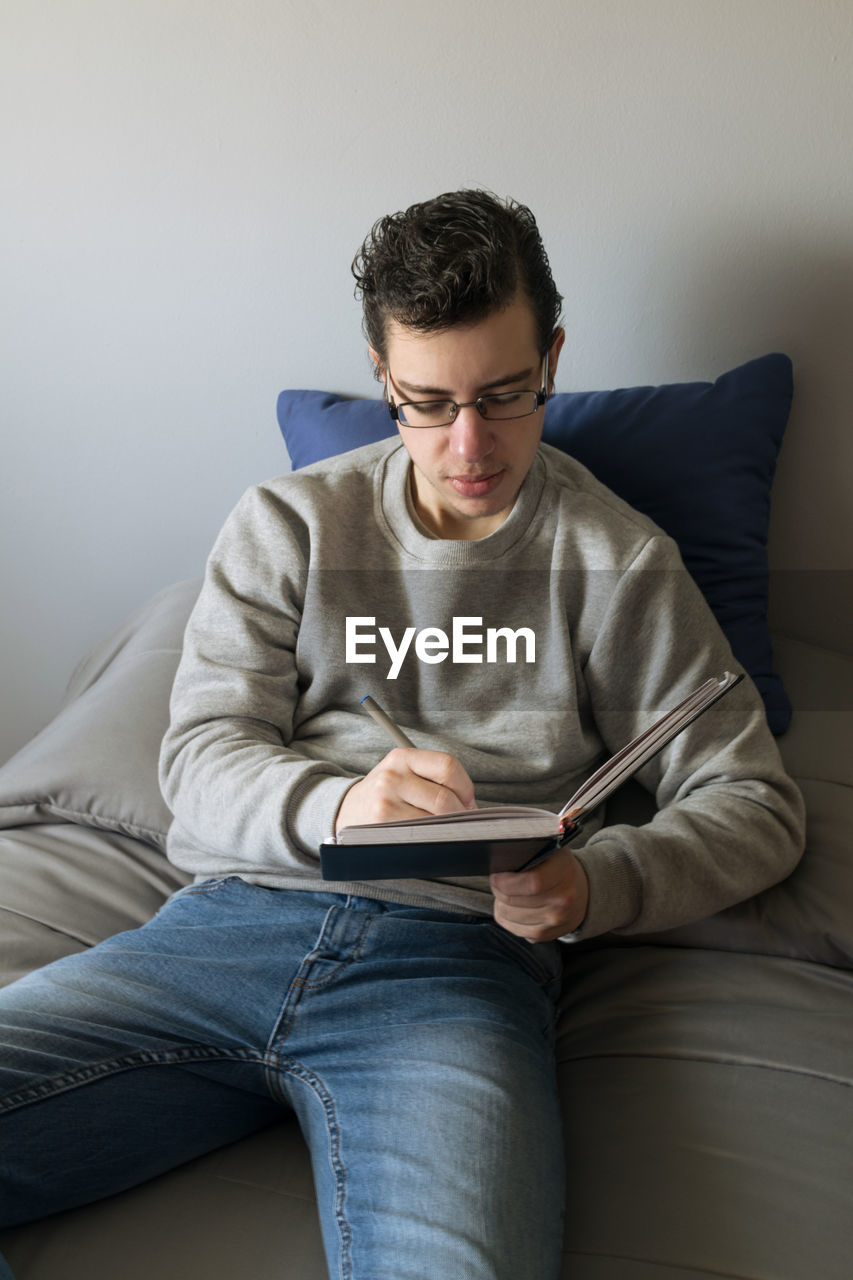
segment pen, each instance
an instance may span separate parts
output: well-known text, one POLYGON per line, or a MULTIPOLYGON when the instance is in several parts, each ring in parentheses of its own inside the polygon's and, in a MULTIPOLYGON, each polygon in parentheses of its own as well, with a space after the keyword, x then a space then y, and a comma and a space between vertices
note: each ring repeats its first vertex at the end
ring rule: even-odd
POLYGON ((365 710, 385 731, 394 743, 400 747, 411 748, 415 746, 374 700, 370 695, 362 699, 361 705, 365 710))

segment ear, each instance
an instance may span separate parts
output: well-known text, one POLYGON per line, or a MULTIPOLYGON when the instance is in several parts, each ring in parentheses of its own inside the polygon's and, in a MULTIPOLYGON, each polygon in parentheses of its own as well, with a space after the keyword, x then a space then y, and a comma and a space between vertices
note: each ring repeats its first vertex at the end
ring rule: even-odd
POLYGON ((554 389, 554 377, 556 373, 559 357, 561 351, 566 337, 565 330, 561 327, 556 332, 548 353, 549 382, 548 393, 552 393, 554 389))
POLYGON ((382 386, 382 397, 385 402, 393 403, 393 396, 389 392, 388 384, 386 374, 386 369, 378 352, 373 347, 368 348, 369 355, 373 363, 373 373, 374 377, 382 386))

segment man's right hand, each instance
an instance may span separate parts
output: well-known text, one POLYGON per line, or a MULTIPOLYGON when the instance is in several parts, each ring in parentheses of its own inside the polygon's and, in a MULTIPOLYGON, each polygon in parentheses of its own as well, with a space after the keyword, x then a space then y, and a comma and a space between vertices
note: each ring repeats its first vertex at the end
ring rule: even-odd
POLYGON ((335 833, 345 826, 367 823, 403 820, 476 808, 473 783, 457 758, 445 752, 395 747, 366 776, 352 786, 344 797, 335 820, 335 833))

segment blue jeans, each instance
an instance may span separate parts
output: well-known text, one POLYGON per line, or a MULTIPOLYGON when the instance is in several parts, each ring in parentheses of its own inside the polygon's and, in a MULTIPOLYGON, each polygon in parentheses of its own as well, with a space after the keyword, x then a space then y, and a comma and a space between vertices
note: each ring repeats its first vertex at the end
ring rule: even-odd
POLYGON ((0 992, 0 1227, 23 1222, 124 1189, 273 1122, 285 1107, 296 1111, 310 1149, 330 1276, 358 1280, 420 1280, 438 1275, 476 1280, 547 1280, 559 1274, 564 1189, 562 1137, 556 1094, 553 1036, 561 963, 559 944, 526 944, 485 918, 323 893, 267 890, 233 877, 189 886, 173 896, 150 923, 29 975, 0 992))

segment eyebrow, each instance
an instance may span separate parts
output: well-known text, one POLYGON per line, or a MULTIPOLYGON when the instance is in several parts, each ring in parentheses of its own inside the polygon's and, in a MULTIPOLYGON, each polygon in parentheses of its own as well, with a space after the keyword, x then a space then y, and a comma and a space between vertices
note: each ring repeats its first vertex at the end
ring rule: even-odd
MULTIPOLYGON (((417 395, 426 395, 452 399, 451 393, 446 389, 406 382, 392 375, 394 384, 401 389, 409 393, 417 395)), ((504 376, 484 384, 480 388, 480 394, 511 383, 517 382, 528 377, 535 373, 537 367, 533 366, 515 373, 504 376)))

